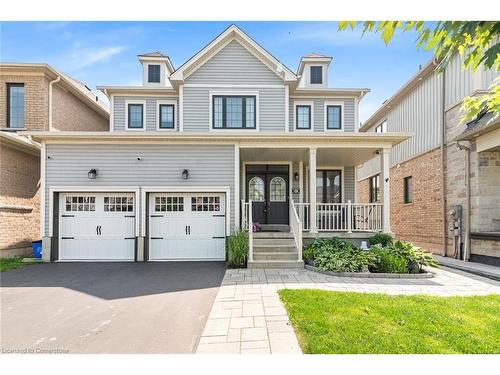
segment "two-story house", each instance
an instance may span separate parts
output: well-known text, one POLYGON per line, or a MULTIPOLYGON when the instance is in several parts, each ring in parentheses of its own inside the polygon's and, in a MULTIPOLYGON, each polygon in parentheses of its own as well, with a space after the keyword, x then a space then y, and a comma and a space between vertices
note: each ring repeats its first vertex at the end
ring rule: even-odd
POLYGON ((47 131, 102 131, 108 129, 109 113, 106 106, 99 102, 95 94, 83 84, 45 64, 0 63, 0 257, 25 254, 31 250, 31 242, 40 239, 40 145, 17 133, 25 130, 47 131))
POLYGON ((357 204, 355 167, 380 153, 383 173, 389 174, 388 157, 393 146, 407 139, 408 135, 400 133, 370 134, 358 133, 358 104, 368 89, 348 88, 333 88, 328 85, 328 70, 333 58, 315 54, 302 57, 297 72, 293 72, 233 24, 178 68, 174 68, 168 57, 159 53, 138 55, 144 81, 141 86, 103 86, 99 88, 111 99, 109 133, 86 132, 68 133, 31 132, 32 137, 41 142, 43 183, 42 225, 45 260, 225 260, 225 238, 239 228, 248 230, 250 243, 249 266, 256 267, 271 263, 275 266, 301 266, 302 239, 335 234, 360 239, 378 231, 390 231, 389 190, 387 184, 382 187, 382 203, 357 204), (269 246, 279 254, 269 254, 269 246))
MULTIPOLYGON (((491 121, 491 115, 483 114, 476 120, 468 124, 461 123, 461 106, 465 97, 485 93, 498 75, 496 69, 479 68, 476 72, 462 68, 463 58, 457 55, 452 60, 443 73, 437 71, 435 62, 431 61, 423 67, 373 114, 361 127, 360 133, 410 132, 414 136, 393 148, 390 160, 391 228, 398 239, 407 240, 440 254, 467 260, 499 265, 500 253, 500 141, 500 120, 491 121)), ((379 164, 380 158, 376 157, 361 166, 358 171, 358 195, 361 202, 376 202, 380 200, 379 188, 381 181, 379 164)))

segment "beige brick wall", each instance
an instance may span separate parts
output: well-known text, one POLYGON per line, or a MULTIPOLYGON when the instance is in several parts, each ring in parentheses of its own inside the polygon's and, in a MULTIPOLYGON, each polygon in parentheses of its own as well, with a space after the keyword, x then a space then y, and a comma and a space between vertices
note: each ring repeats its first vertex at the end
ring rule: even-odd
POLYGON ((4 144, 0 144, 0 257, 10 252, 14 249, 30 251, 31 241, 40 239, 39 223, 40 219, 40 198, 39 194, 40 172, 40 161, 39 157, 19 150, 4 144), (4 206, 14 206, 8 209, 4 206))
MULTIPOLYGON (((442 253, 443 246, 442 231, 441 174, 441 153, 439 149, 435 149, 391 168, 390 173, 391 213, 391 228, 396 239, 408 241, 436 253, 442 253), (404 178, 408 176, 413 176, 413 203, 404 204, 404 178)), ((358 201, 363 202, 369 202, 369 178, 358 182, 358 201)))
POLYGON ((24 83, 25 89, 25 128, 31 130, 48 130, 48 80, 42 75, 16 75, 8 76, 0 75, 0 128, 7 128, 6 106, 7 104, 7 83, 24 83))
POLYGON ((109 131, 109 120, 96 112, 73 95, 56 85, 53 88, 53 129, 61 131, 109 131))

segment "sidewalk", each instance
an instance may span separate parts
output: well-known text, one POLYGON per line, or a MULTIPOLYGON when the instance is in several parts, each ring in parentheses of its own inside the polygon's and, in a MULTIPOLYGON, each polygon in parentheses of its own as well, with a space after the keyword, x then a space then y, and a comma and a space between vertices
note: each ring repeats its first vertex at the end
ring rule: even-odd
POLYGON ((460 270, 466 272, 481 276, 495 280, 500 281, 500 267, 473 262, 467 262, 460 260, 448 257, 444 257, 436 255, 433 255, 434 257, 442 266, 460 270))

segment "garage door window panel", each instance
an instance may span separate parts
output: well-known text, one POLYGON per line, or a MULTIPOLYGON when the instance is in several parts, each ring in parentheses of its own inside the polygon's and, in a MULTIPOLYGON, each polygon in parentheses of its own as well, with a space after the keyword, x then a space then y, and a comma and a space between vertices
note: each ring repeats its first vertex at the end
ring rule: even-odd
POLYGON ((204 196, 202 197, 191 197, 191 211, 196 212, 220 212, 220 196, 204 196))
POLYGON ((91 196, 67 196, 65 200, 65 212, 76 212, 91 211, 95 211, 95 197, 91 196))
POLYGON ((104 196, 104 212, 134 212, 133 201, 133 197, 121 196, 104 196))
POLYGON ((155 197, 155 212, 184 212, 184 197, 166 197, 155 197))

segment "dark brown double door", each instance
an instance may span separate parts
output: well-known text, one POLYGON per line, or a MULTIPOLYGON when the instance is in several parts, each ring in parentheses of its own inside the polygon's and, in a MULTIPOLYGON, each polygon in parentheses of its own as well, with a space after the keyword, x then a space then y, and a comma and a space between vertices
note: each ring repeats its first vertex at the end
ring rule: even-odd
POLYGON ((246 170, 246 200, 252 200, 252 214, 253 222, 261 224, 289 224, 289 169, 288 165, 247 165, 246 170))

